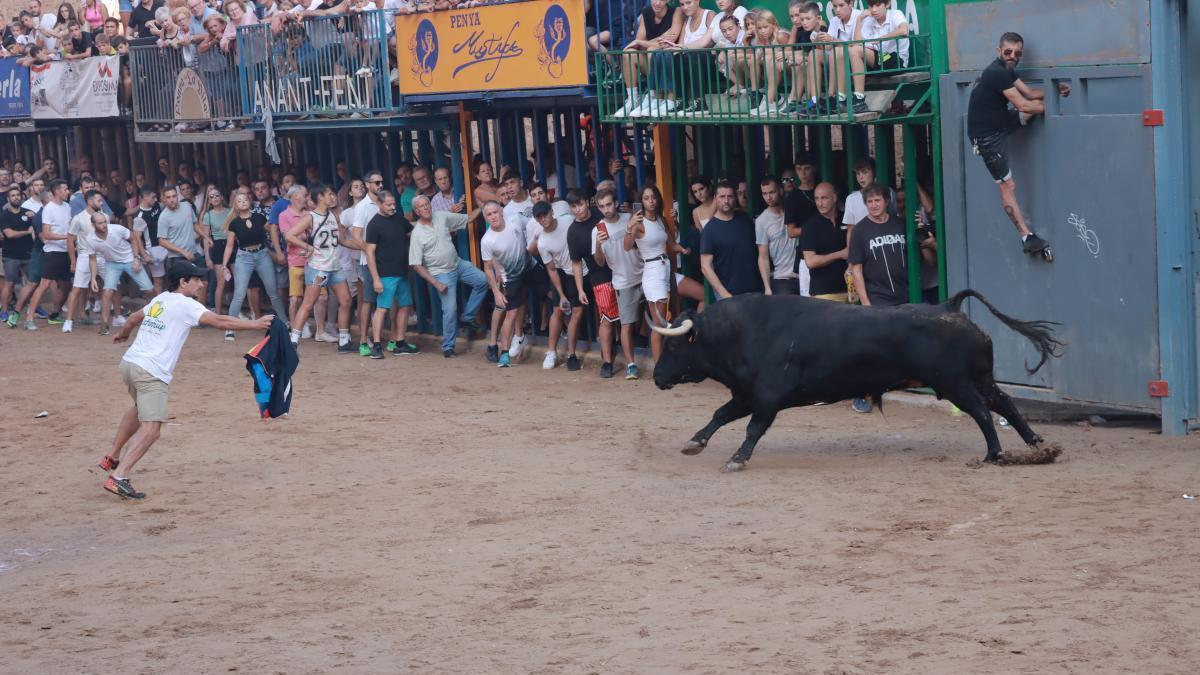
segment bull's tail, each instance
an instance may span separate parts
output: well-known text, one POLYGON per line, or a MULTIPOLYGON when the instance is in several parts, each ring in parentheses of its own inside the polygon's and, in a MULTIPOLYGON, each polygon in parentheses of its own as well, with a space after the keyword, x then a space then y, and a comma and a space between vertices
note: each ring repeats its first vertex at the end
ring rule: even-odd
POLYGON ((977 291, 966 289, 950 298, 941 306, 949 311, 960 312, 964 300, 972 297, 978 300, 999 320, 1009 328, 1029 339, 1038 351, 1041 357, 1037 364, 1031 368, 1026 362, 1026 370, 1033 375, 1051 357, 1060 357, 1066 344, 1054 336, 1052 328, 1061 324, 1056 322, 1040 320, 1032 321, 1021 321, 1008 316, 1001 312, 977 291))

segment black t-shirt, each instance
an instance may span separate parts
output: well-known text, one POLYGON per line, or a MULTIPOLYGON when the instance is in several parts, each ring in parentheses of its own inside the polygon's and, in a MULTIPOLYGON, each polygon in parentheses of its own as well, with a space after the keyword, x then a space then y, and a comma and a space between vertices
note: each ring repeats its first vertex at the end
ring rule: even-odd
POLYGON ((268 241, 267 230, 267 218, 252 211, 248 219, 236 215, 227 228, 236 238, 237 248, 249 248, 266 245, 268 241))
POLYGON ((71 38, 70 41, 73 54, 87 53, 92 56, 93 38, 91 32, 83 31, 79 39, 71 38))
POLYGON ((409 236, 414 227, 398 212, 389 218, 378 213, 368 222, 364 239, 367 243, 376 245, 375 256, 377 270, 380 277, 401 277, 407 275, 409 268, 409 236))
POLYGON ((612 274, 610 268, 597 264, 592 254, 592 232, 601 219, 595 210, 591 210, 585 220, 572 222, 568 229, 567 236, 568 252, 572 261, 582 260, 588 268, 587 280, 593 286, 612 282, 612 274))
MULTIPOLYGON (((815 190, 804 190, 796 188, 784 198, 785 224, 803 227, 804 223, 817 214, 814 197, 815 190)), ((799 247, 799 241, 797 241, 797 249, 798 253, 793 271, 798 271, 799 263, 802 259, 799 247)))
POLYGON ((868 297, 871 305, 890 306, 908 303, 908 277, 905 223, 900 218, 890 215, 886 223, 876 223, 868 217, 856 224, 852 230, 849 250, 848 265, 861 264, 868 297))
POLYGON ((1001 59, 997 58, 984 70, 971 93, 968 106, 967 123, 968 136, 973 139, 981 138, 995 132, 1007 130, 1011 125, 1011 118, 1008 111, 1008 101, 1003 92, 1013 87, 1018 77, 1015 71, 1008 70, 1001 59))
MULTIPOLYGON (((827 255, 846 248, 847 241, 846 237, 847 229, 841 222, 833 223, 818 212, 803 222, 800 243, 800 251, 811 251, 820 255, 827 255)), ((847 266, 846 260, 837 260, 825 266, 817 268, 810 268, 810 294, 815 295, 845 293, 847 289, 844 276, 847 266)))
POLYGON ((148 234, 150 246, 159 246, 158 223, 159 217, 162 211, 162 205, 156 203, 154 207, 147 209, 139 207, 135 220, 140 217, 146 224, 146 231, 148 234))
POLYGON ((162 0, 155 0, 149 9, 146 9, 142 3, 135 5, 130 14, 129 24, 134 33, 134 37, 152 37, 152 34, 146 29, 145 25, 154 19, 154 13, 158 8, 163 6, 162 0))
POLYGON ((668 7, 664 17, 661 21, 656 21, 654 15, 653 9, 649 5, 644 8, 640 14, 645 31, 645 40, 652 40, 660 37, 668 31, 672 25, 675 12, 680 11, 677 7, 668 7))
POLYGON ((18 260, 30 260, 34 240, 34 236, 21 236, 13 238, 3 237, 3 230, 25 231, 33 229, 34 214, 24 209, 19 209, 15 214, 6 205, 0 212, 0 243, 3 249, 3 257, 18 260))
POLYGON ((757 266, 758 253, 754 223, 742 212, 734 212, 730 220, 723 220, 714 214, 702 231, 700 253, 713 255, 713 269, 723 285, 733 295, 762 291, 762 279, 757 266))

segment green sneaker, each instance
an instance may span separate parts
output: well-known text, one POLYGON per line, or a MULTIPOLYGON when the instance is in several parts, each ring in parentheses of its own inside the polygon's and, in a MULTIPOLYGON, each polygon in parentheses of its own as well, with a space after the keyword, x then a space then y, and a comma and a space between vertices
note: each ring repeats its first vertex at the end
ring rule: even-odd
POLYGON ((60 325, 65 323, 65 319, 61 315, 57 314, 53 314, 48 317, 47 322, 50 325, 60 325))
POLYGON ((397 343, 393 340, 391 340, 386 343, 385 351, 393 351, 396 349, 397 343))
POLYGON ((395 355, 413 355, 419 353, 419 349, 416 345, 405 342, 396 343, 391 349, 391 352, 395 355))
POLYGON ((366 343, 360 343, 358 350, 359 355, 364 357, 368 357, 371 355, 371 351, 370 346, 366 343))
POLYGON ((14 329, 18 326, 19 320, 18 316, 16 312, 10 312, 6 320, 6 324, 10 329, 14 329))

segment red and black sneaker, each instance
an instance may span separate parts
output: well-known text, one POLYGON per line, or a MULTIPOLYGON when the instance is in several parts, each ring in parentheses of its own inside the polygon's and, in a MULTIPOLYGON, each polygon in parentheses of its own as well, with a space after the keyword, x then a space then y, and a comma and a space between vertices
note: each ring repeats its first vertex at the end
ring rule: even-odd
POLYGON ((123 498, 136 499, 142 499, 146 496, 144 492, 140 492, 135 490, 128 479, 118 479, 110 476, 104 485, 104 489, 117 495, 123 498))
POLYGON ((111 472, 117 468, 119 464, 119 460, 107 455, 105 455, 98 463, 99 468, 107 472, 111 472))

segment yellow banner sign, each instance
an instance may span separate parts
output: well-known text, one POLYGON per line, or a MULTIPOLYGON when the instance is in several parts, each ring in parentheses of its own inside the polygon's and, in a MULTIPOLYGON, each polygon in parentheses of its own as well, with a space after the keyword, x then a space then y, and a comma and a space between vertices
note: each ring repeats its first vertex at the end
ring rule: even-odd
POLYGON ((587 85, 586 43, 583 0, 532 0, 464 9, 396 16, 396 33, 400 94, 411 95, 577 86, 587 85))

